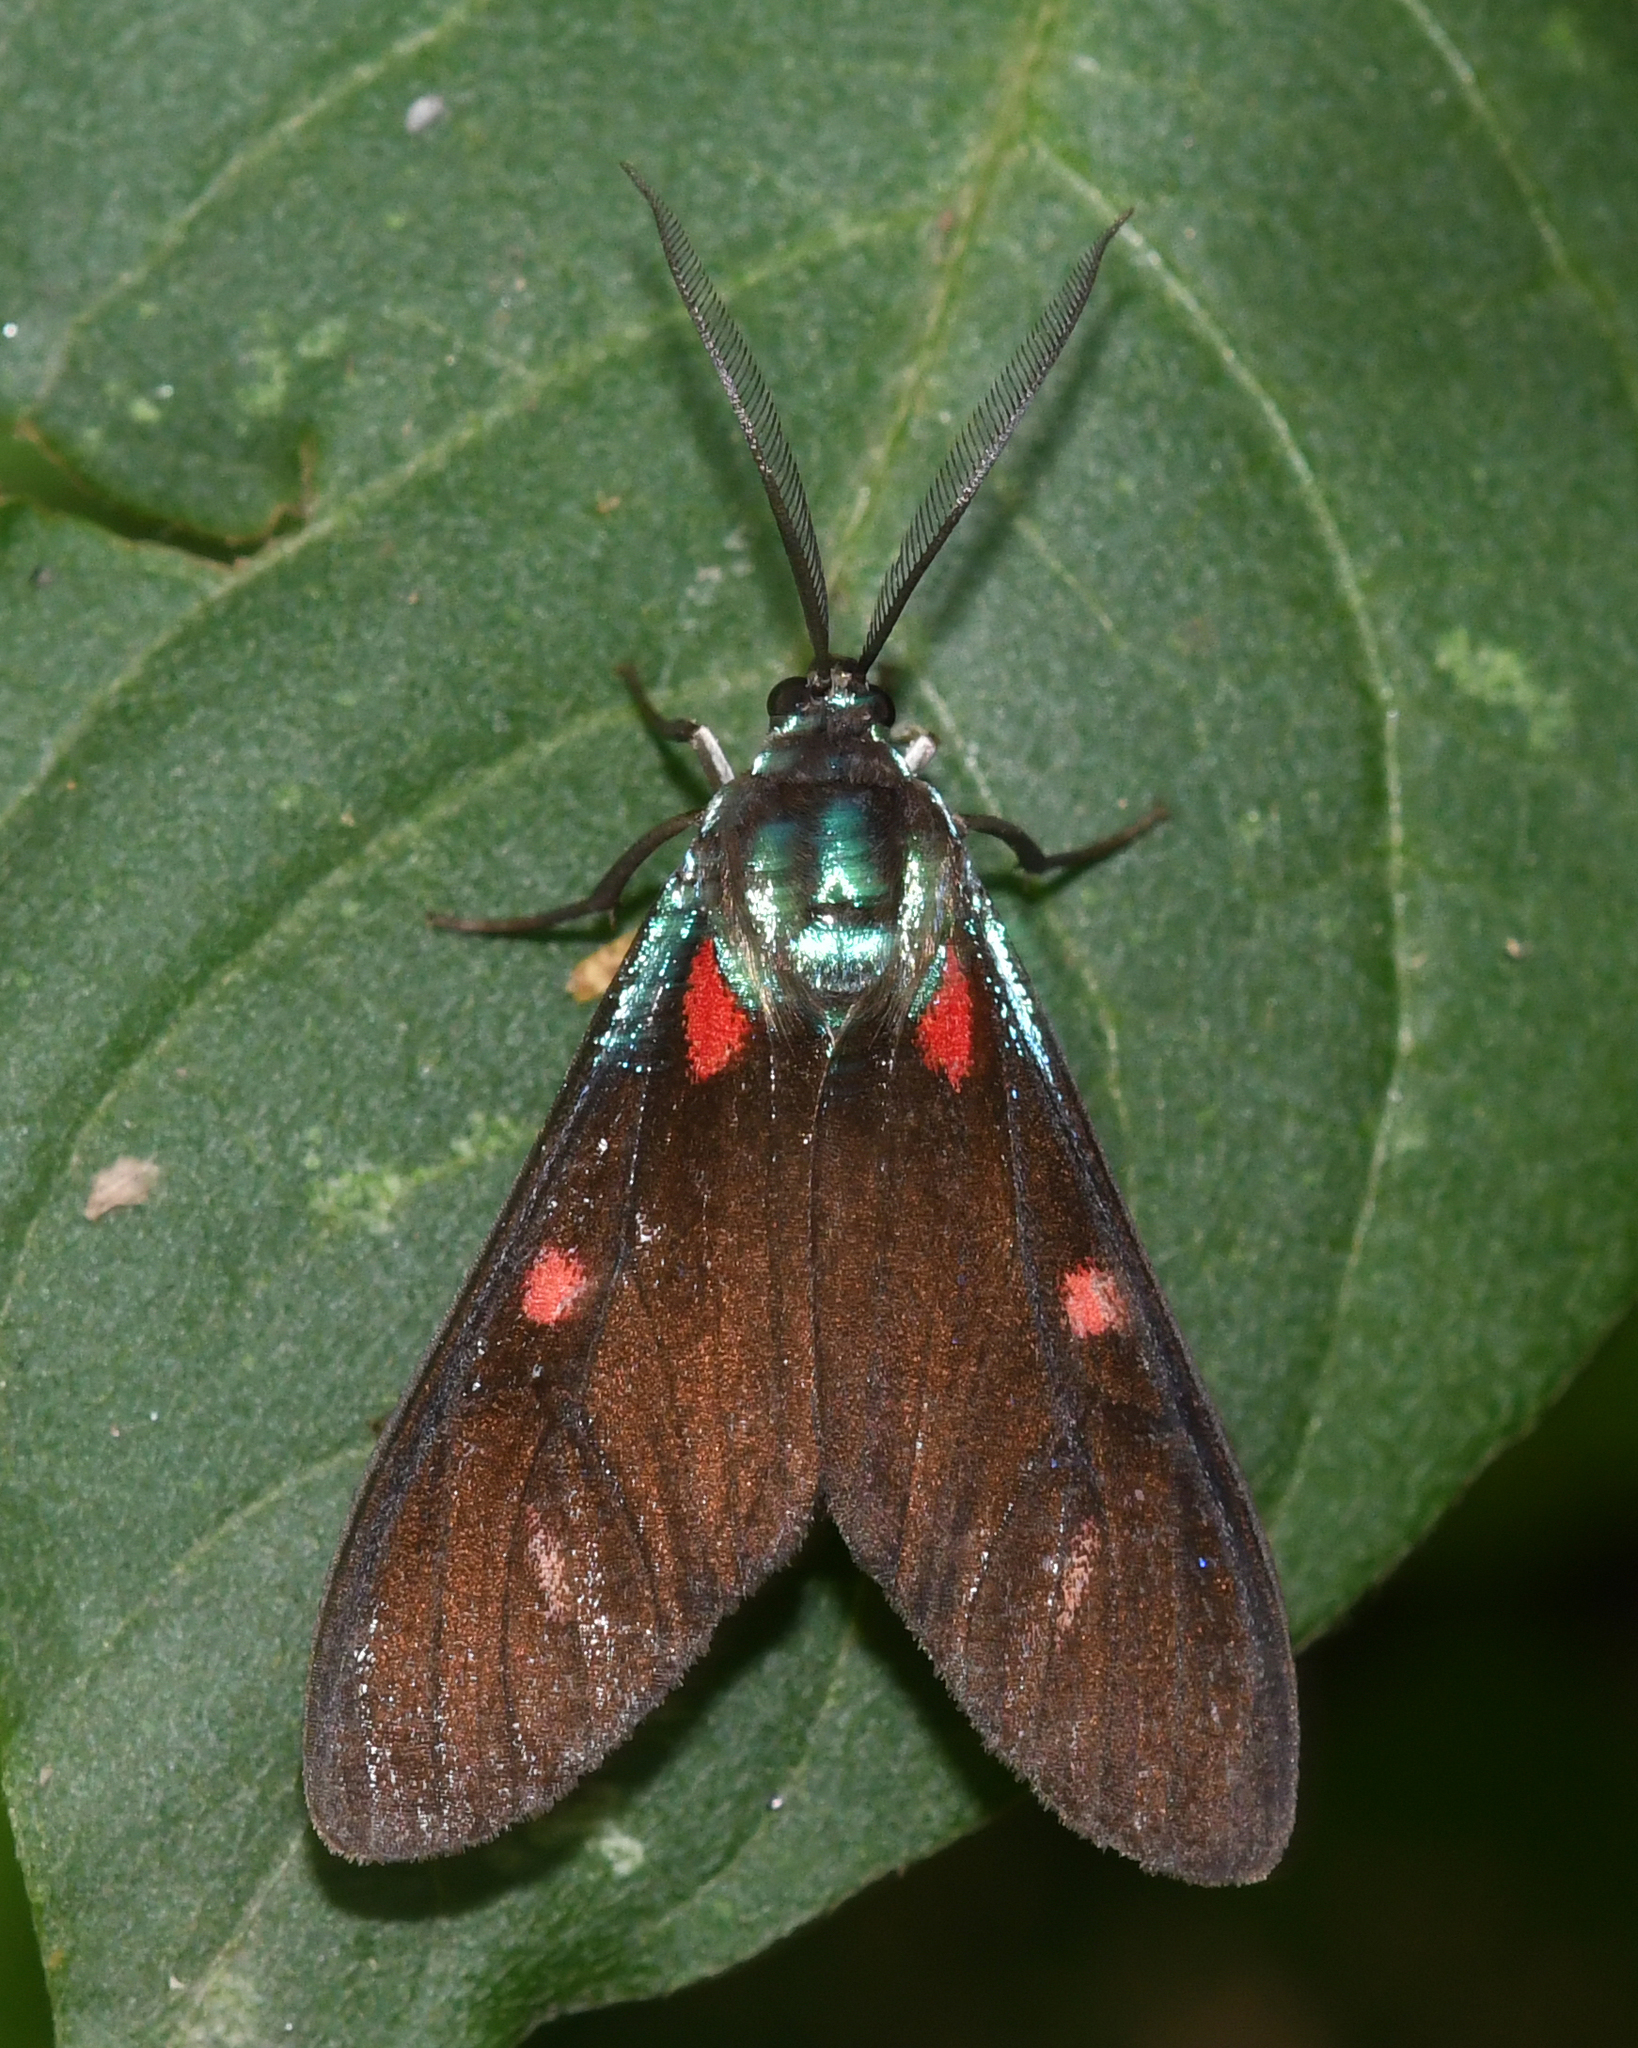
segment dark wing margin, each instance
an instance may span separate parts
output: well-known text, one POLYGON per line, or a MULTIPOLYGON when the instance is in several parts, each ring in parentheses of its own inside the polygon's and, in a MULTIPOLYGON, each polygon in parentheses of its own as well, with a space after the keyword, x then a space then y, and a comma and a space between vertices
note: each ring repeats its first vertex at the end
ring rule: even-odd
POLYGON ((711 943, 697 920, 652 942, 664 903, 604 1001, 539 1142, 425 1365, 377 1448, 329 1579, 319 1621, 307 1696, 304 1773, 310 1812, 328 1846, 357 1861, 410 1859, 462 1850, 548 1808, 617 1743, 702 1651, 717 1621, 794 1550, 812 1514, 817 1468, 806 1250, 765 1222, 788 1203, 806 1213, 807 1150, 783 1137, 811 1120, 818 1065, 783 1047, 776 1063, 764 1024, 746 1017, 731 1059, 699 1075, 681 1014, 690 960, 711 943))
POLYGON ((1072 1827, 1153 1870, 1208 1884, 1261 1878, 1282 1854, 1293 1823, 1298 1741, 1293 1663, 1278 1582, 1249 1494, 1098 1149, 1076 1091, 976 880, 944 972, 965 977, 968 1013, 962 1060, 914 1031, 842 1047, 822 1092, 815 1144, 813 1232, 822 1495, 858 1560, 883 1586, 982 1735, 1072 1827))

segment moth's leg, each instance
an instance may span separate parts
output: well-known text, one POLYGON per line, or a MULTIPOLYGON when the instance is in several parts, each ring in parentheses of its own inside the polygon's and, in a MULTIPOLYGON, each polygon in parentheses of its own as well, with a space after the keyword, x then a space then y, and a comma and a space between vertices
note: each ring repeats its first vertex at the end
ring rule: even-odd
POLYGON ((920 727, 906 726, 895 730, 893 742, 908 773, 918 775, 929 764, 937 750, 938 743, 936 735, 920 727))
POLYGON ((658 738, 689 743, 698 757, 714 791, 734 780, 734 772, 724 750, 710 729, 698 722, 683 718, 669 718, 661 714, 648 695, 633 664, 619 664, 615 671, 626 684, 647 727, 658 738))
POLYGON ((958 820, 965 830, 1000 839, 1011 847, 1023 869, 1031 874, 1089 866, 1105 860, 1170 818, 1166 806, 1157 804, 1149 813, 1116 833, 1081 848, 1051 855, 1044 853, 1038 843, 1020 827, 996 816, 968 814, 958 820))
POLYGON ((575 901, 532 916, 508 919, 463 919, 428 912, 427 923, 435 928, 483 935, 515 937, 533 935, 591 914, 608 913, 612 921, 627 883, 654 850, 686 830, 696 827, 704 813, 697 810, 671 816, 650 829, 622 854, 588 895, 575 901))

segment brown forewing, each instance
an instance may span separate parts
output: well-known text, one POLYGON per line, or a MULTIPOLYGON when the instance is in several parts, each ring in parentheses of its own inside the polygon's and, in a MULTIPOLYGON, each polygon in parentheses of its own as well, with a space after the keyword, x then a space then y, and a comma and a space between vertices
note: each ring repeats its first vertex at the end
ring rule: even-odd
POLYGON ((760 1022, 725 1071, 694 1080, 677 1009, 693 948, 688 944, 639 1041, 617 1058, 596 1045, 622 990, 616 982, 490 1241, 368 1471, 324 1598, 309 1683, 305 1757, 307 1800, 322 1837, 341 1854, 368 1861, 421 1857, 465 1848, 547 1808, 608 1752, 701 1651, 716 1621, 794 1548, 810 1517, 817 1479, 809 1277, 800 1231, 781 1231, 777 1218, 807 1213, 808 1130, 820 1073, 815 1045, 773 1048, 760 1022), (553 1247, 563 1260, 526 1315, 530 1268, 553 1247))
POLYGON ((822 1494, 856 1557, 883 1585, 986 1740, 1075 1828, 1157 1870, 1205 1883, 1253 1880, 1273 1866, 1288 1839, 1296 1794, 1297 1720, 1290 1647, 1277 1583, 1248 1492, 1100 1155, 1062 1057, 1048 1039, 1046 1068, 1031 1055, 983 937, 976 902, 955 949, 972 994, 971 1066, 958 1087, 922 1056, 914 1031, 871 1032, 841 1047, 820 1097, 812 1217, 822 1494))

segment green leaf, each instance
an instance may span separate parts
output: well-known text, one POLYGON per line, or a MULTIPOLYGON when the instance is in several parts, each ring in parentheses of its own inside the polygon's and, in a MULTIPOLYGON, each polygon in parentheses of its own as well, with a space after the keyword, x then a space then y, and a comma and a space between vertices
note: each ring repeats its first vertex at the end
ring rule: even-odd
POLYGON ((1638 157, 1631 19, 1618 8, 1239 5, 636 9, 309 5, 34 11, 8 29, 0 404, 123 513, 249 556, 230 568, 15 508, 0 514, 0 1429, 6 1787, 65 2048, 83 2042, 509 2040, 534 2016, 657 1990, 723 1964, 981 1818, 1003 1790, 892 1625, 829 1550, 768 1591, 633 1747, 543 1825, 452 1865, 360 1876, 315 1849, 297 1783, 302 1674, 321 1581, 370 1442, 483 1236, 584 1022, 559 989, 575 947, 470 947, 424 929, 423 909, 520 910, 574 895, 690 781, 642 739, 610 669, 626 659, 746 758, 767 686, 801 656, 800 623, 755 480, 616 159, 634 155, 679 208, 761 357, 810 487, 846 643, 948 438, 1082 245, 1134 203, 1081 338, 900 634, 904 710, 940 731, 946 787, 1066 845, 1163 796, 1175 822, 1097 877, 1001 898, 1265 1509, 1300 1632, 1338 1615, 1564 1379, 1635 1292, 1633 977, 1637 264, 1619 206, 1638 157), (122 1155, 158 1162, 148 1203, 85 1220, 91 1175, 122 1155))

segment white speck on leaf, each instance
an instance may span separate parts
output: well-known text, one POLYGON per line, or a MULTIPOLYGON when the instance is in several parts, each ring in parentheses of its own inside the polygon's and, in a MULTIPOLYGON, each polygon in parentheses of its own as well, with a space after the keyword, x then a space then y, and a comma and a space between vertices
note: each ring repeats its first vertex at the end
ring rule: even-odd
POLYGON ((430 128, 447 113, 446 103, 439 94, 429 93, 417 97, 407 109, 404 118, 404 126, 407 133, 413 136, 423 133, 430 128))

